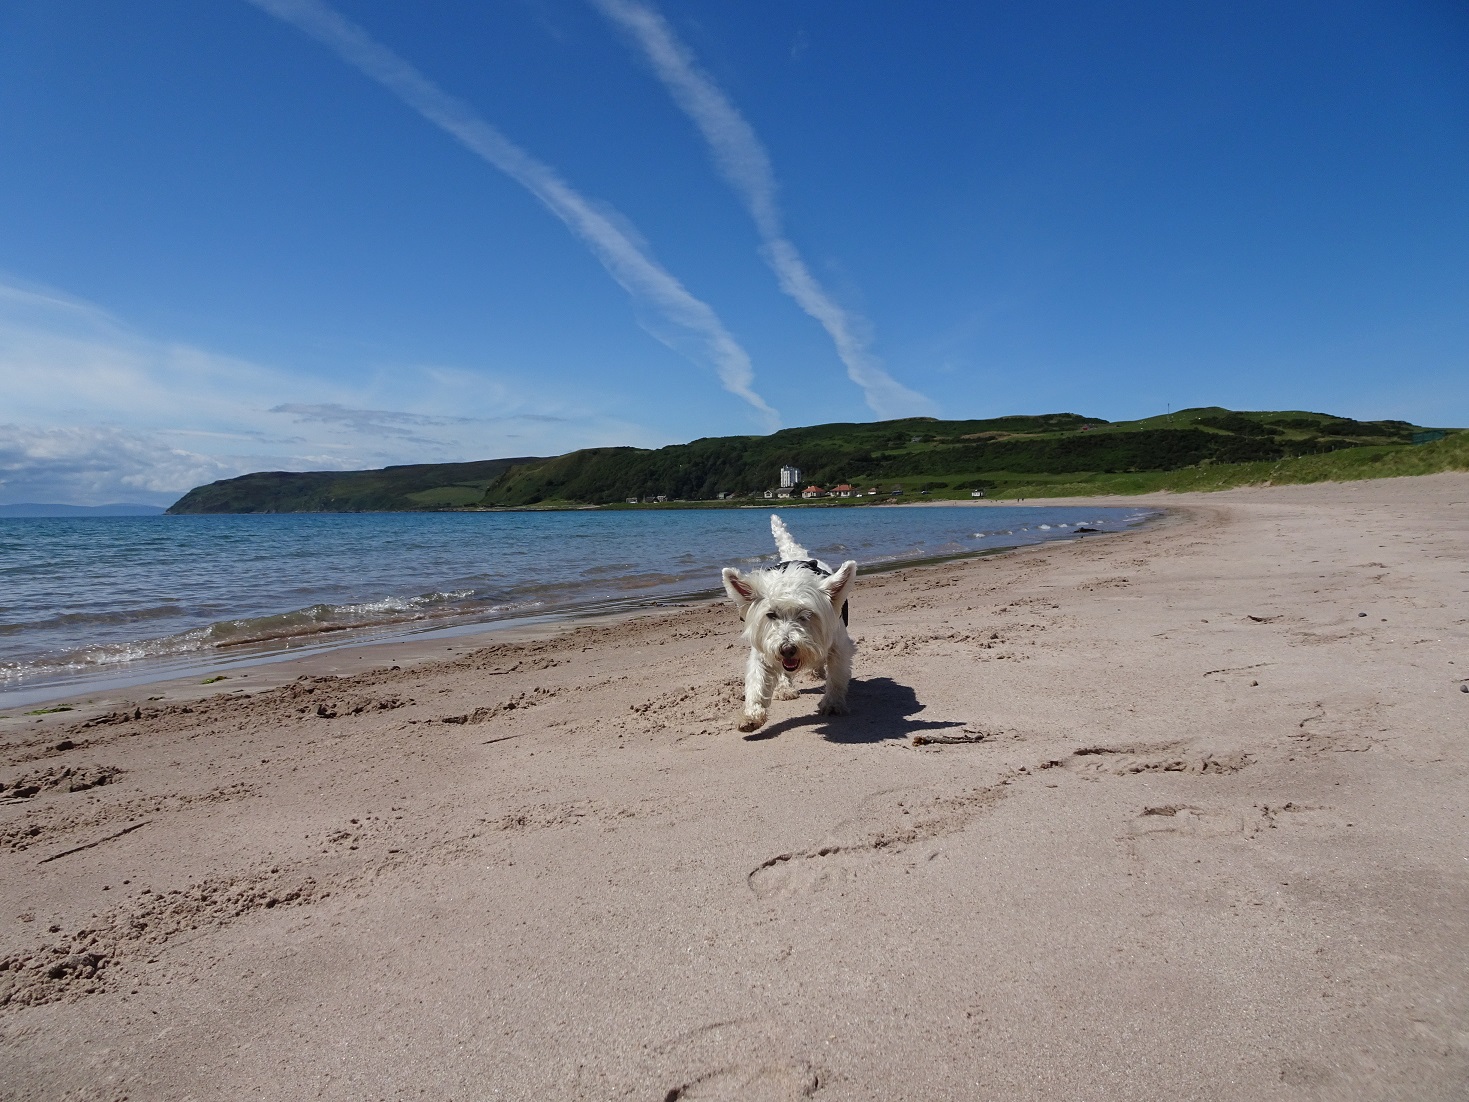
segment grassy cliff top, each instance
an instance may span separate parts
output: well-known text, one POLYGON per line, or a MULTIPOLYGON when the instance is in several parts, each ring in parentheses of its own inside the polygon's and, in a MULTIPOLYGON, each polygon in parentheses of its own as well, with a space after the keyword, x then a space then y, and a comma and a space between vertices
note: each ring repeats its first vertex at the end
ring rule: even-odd
POLYGON ((1133 421, 1115 422, 1069 413, 962 420, 915 418, 869 423, 838 423, 786 429, 764 436, 711 437, 657 449, 624 447, 585 449, 554 457, 517 457, 468 463, 408 465, 368 471, 256 473, 197 487, 169 509, 172 513, 340 512, 626 505, 629 501, 706 502, 757 498, 778 485, 782 466, 799 467, 803 486, 849 484, 864 491, 862 500, 887 499, 897 487, 908 497, 968 498, 975 489, 997 497, 1217 488, 1248 483, 1345 479, 1469 468, 1469 432, 1429 429, 1398 420, 1361 421, 1313 411, 1234 411, 1219 407, 1201 407, 1133 421))
POLYGON ((193 488, 167 510, 171 514, 414 511, 475 504, 483 497, 486 488, 513 466, 546 462, 542 457, 518 457, 462 463, 394 466, 375 470, 328 472, 257 472, 193 488))

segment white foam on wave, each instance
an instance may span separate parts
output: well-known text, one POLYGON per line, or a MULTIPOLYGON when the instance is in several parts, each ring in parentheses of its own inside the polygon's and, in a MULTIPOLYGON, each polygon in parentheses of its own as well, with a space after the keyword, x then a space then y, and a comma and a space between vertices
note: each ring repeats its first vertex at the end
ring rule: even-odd
POLYGON ((373 615, 413 613, 428 608, 474 596, 476 591, 472 590, 438 591, 407 597, 391 596, 371 601, 338 605, 317 605, 306 611, 317 615, 324 619, 337 616, 358 617, 368 617, 373 615))
POLYGON ((211 645, 208 638, 211 628, 194 629, 157 639, 93 645, 58 654, 44 656, 28 662, 11 662, 0 664, 0 683, 15 682, 37 674, 69 673, 116 666, 143 660, 179 656, 203 650, 211 645))
MULTIPOLYGON (((443 607, 475 596, 474 590, 437 591, 408 597, 392 596, 375 600, 338 605, 319 604, 278 614, 223 620, 157 638, 98 644, 38 656, 30 660, 0 663, 0 684, 19 682, 32 677, 106 669, 143 661, 174 658, 258 642, 279 642, 345 628, 365 628, 419 620, 451 610, 443 607)), ((533 601, 523 606, 534 609, 545 602, 533 601)))

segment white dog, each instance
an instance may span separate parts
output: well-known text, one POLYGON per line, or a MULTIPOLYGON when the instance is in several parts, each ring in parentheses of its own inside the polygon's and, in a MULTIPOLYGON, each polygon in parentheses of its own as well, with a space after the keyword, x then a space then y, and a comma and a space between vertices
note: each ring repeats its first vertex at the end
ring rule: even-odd
POLYGON ((746 666, 744 707, 738 729, 751 732, 765 723, 770 702, 779 684, 784 700, 796 697, 790 677, 804 667, 818 677, 825 675, 826 689, 818 710, 821 715, 845 714, 854 648, 846 628, 846 603, 856 575, 857 562, 849 560, 834 572, 796 542, 778 516, 771 515, 771 527, 781 561, 776 567, 744 574, 729 566, 722 571, 724 587, 745 621, 744 637, 751 647, 746 666))

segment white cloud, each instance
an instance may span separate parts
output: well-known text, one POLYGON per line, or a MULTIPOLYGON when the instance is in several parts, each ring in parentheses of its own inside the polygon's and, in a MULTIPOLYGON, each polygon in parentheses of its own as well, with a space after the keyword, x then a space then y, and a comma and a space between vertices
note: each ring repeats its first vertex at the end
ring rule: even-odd
POLYGON ((591 201, 572 188, 555 170, 515 144, 460 100, 443 91, 420 72, 320 0, 251 0, 256 6, 323 43, 351 65, 381 85, 485 161, 519 183, 582 240, 617 283, 636 301, 652 307, 669 325, 689 335, 689 340, 665 339, 661 326, 649 326, 649 331, 681 352, 693 346, 698 357, 713 365, 725 389, 752 405, 770 430, 779 425, 779 415, 754 389, 754 373, 749 357, 710 306, 690 293, 677 278, 655 261, 625 218, 591 201))
POLYGON ((0 501, 81 504, 135 503, 167 505, 179 496, 179 489, 245 473, 250 468, 214 457, 169 446, 155 437, 116 428, 98 426, 40 429, 0 424, 0 501))
POLYGON ((348 408, 338 403, 283 403, 270 408, 270 413, 291 415, 299 423, 312 422, 325 425, 344 427, 359 433, 372 433, 418 443, 435 443, 434 437, 425 434, 425 430, 474 424, 481 419, 458 416, 434 416, 396 411, 348 408))
POLYGON ((91 504, 128 500, 167 504, 197 484, 258 470, 360 469, 400 463, 455 461, 513 455, 553 455, 578 447, 618 443, 653 443, 641 427, 611 418, 570 398, 523 397, 509 381, 458 368, 413 366, 372 373, 372 381, 358 387, 304 376, 183 344, 145 337, 100 307, 51 290, 0 281, 0 504, 27 501, 91 504))
POLYGON ((626 30, 638 44, 676 103, 701 131, 719 172, 745 205, 761 239, 761 255, 773 271, 782 290, 826 330, 852 382, 861 388, 870 408, 883 417, 923 415, 938 412, 929 398, 896 382, 869 348, 867 321, 840 306, 813 275, 795 245, 786 237, 777 199, 777 186, 769 155, 755 131, 657 11, 635 0, 590 0, 608 18, 626 30))
POLYGON ((7 420, 62 424, 89 417, 124 423, 156 418, 183 404, 193 426, 236 422, 241 395, 269 390, 283 377, 243 361, 210 354, 189 346, 143 338, 101 308, 53 291, 0 282, 0 361, 4 382, 4 415, 7 420))

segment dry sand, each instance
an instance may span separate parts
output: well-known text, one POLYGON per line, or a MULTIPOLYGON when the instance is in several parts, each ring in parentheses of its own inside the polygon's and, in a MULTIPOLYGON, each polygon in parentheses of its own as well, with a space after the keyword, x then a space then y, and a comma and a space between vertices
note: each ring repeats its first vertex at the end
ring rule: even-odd
POLYGON ((814 684, 752 737, 734 731, 741 652, 728 605, 701 606, 455 653, 337 653, 338 680, 283 665, 222 686, 277 684, 245 694, 174 685, 82 712, 0 721, 7 799, 0 803, 0 1096, 9 1099, 1079 1099, 1466 1099, 1469 1085, 1469 622, 1469 475, 1146 499, 1174 510, 1149 531, 862 578, 851 607, 859 651, 851 717, 818 719, 814 684))

